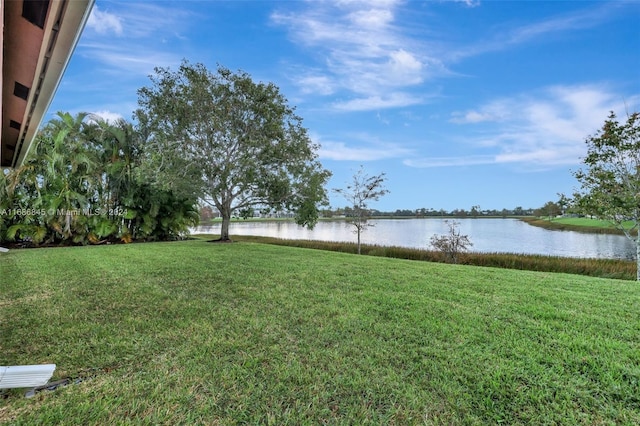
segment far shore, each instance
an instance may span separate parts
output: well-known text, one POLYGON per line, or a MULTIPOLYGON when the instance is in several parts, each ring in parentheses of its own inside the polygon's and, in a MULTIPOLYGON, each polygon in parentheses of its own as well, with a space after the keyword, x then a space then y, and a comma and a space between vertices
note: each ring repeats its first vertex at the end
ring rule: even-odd
MULTIPOLYGON (((625 235, 622 230, 615 228, 613 224, 607 221, 587 218, 585 217, 559 217, 550 219, 546 218, 530 217, 522 217, 521 220, 533 226, 536 226, 551 230, 572 231, 587 233, 619 235, 625 235)), ((637 234, 637 230, 633 234, 637 234)))
MULTIPOLYGON (((567 231, 572 231, 588 233, 619 235, 624 235, 624 232, 614 227, 610 222, 582 217, 577 218, 573 217, 557 217, 550 219, 531 216, 503 215, 453 216, 373 216, 370 220, 384 220, 431 219, 449 219, 453 220, 462 219, 517 219, 525 222, 530 225, 552 230, 567 231)), ((263 218, 257 217, 247 218, 233 217, 231 222, 270 222, 293 221, 293 218, 287 217, 267 217, 263 218)), ((221 218, 215 218, 200 222, 199 226, 213 226, 221 223, 221 218)), ((336 216, 334 217, 324 217, 318 219, 321 221, 344 221, 348 219, 343 216, 336 216)))

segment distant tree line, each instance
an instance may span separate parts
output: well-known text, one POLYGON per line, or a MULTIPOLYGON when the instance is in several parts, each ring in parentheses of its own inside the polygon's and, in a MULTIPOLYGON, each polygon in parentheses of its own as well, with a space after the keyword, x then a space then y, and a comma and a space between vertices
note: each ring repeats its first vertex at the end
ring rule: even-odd
MULTIPOLYGON (((397 209, 394 211, 383 211, 371 209, 370 216, 375 217, 449 217, 464 218, 483 217, 533 216, 535 209, 518 207, 511 209, 482 209, 478 206, 473 206, 468 210, 461 208, 451 210, 427 208, 409 209, 397 209)), ((339 217, 344 216, 348 217, 352 214, 350 206, 333 209, 322 209, 321 213, 323 217, 339 217)))

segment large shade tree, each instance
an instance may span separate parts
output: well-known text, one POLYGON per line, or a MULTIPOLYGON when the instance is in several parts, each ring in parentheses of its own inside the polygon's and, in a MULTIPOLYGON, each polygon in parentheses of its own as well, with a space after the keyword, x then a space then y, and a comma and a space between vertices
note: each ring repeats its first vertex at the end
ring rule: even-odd
POLYGON ((219 65, 214 74, 201 64, 192 64, 184 61, 176 72, 158 67, 151 79, 152 84, 138 90, 140 108, 135 113, 142 133, 146 135, 151 152, 147 156, 147 173, 155 177, 156 181, 179 193, 195 194, 218 210, 222 216, 221 240, 229 240, 229 225, 232 215, 247 216, 255 210, 286 210, 295 212, 296 223, 312 227, 317 222, 319 205, 326 203, 325 185, 330 175, 317 160, 317 146, 310 139, 300 117, 296 115, 276 86, 271 83, 256 83, 244 72, 235 73, 219 65))
POLYGON ((582 212, 611 222, 636 244, 636 256, 638 264, 637 278, 640 282, 640 239, 637 234, 640 223, 640 113, 635 112, 629 115, 625 123, 619 123, 613 111, 601 129, 594 135, 587 138, 588 151, 583 161, 585 167, 573 174, 581 184, 581 191, 575 194, 576 205, 582 212))

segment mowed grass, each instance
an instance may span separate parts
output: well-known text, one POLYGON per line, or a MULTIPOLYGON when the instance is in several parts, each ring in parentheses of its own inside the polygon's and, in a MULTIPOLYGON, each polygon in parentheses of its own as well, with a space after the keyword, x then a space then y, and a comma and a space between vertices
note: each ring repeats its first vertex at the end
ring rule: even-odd
POLYGON ((587 218, 588 217, 560 217, 558 218, 554 218, 553 221, 558 223, 571 225, 576 226, 592 227, 601 228, 614 228, 611 222, 603 220, 587 218))
MULTIPOLYGON (((630 261, 619 259, 578 258, 512 253, 492 253, 467 252, 458 254, 458 264, 488 267, 493 267, 544 272, 552 272, 576 274, 606 278, 636 280, 637 265, 635 261, 630 261)), ((358 252, 356 243, 309 240, 296 240, 257 236, 234 236, 234 241, 266 243, 270 244, 341 252, 354 254, 358 252)), ((369 256, 376 256, 432 262, 443 262, 447 263, 448 259, 440 251, 413 248, 375 245, 362 245, 361 254, 369 256)))
POLYGON ((333 424, 640 424, 640 285, 634 282, 569 275, 429 263, 251 243, 215 244, 196 241, 10 251, 0 256, 0 365, 57 363, 54 379, 68 377, 85 380, 26 400, 24 391, 10 390, 0 400, 0 424, 257 424, 298 425, 333 424))

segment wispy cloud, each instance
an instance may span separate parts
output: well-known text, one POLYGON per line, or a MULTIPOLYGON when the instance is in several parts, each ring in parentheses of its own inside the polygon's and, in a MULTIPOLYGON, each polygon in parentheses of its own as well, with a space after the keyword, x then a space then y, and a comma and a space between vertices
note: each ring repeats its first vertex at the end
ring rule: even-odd
POLYGON ((461 112, 457 111, 452 113, 450 121, 459 124, 473 123, 490 122, 498 122, 503 120, 512 114, 512 111, 508 110, 509 106, 506 102, 501 100, 497 101, 494 101, 482 106, 478 109, 461 112))
POLYGON ((301 89, 302 94, 310 94, 314 93, 322 95, 329 95, 335 92, 336 89, 334 81, 329 77, 315 72, 306 72, 304 75, 297 77, 297 82, 301 89))
POLYGON ((188 56, 190 45, 185 42, 185 37, 194 21, 198 19, 188 8, 176 6, 174 3, 164 2, 149 3, 124 1, 104 2, 100 1, 93 8, 85 29, 74 54, 74 60, 78 61, 86 67, 84 72, 66 76, 66 93, 77 93, 77 98, 64 108, 70 110, 92 111, 108 120, 131 116, 132 110, 136 108, 135 97, 136 90, 149 82, 147 76, 153 73, 155 67, 177 67, 184 56, 188 56), (86 97, 86 93, 93 93, 100 96, 86 97), (69 78, 74 78, 74 82, 70 84, 69 78))
POLYGON ((316 134, 312 134, 311 138, 320 145, 319 153, 319 157, 326 160, 345 161, 358 161, 363 162, 394 158, 401 158, 410 155, 412 151, 402 147, 395 143, 388 143, 378 141, 369 135, 362 134, 353 136, 348 144, 343 142, 324 140, 316 134))
POLYGON ((384 95, 385 96, 377 95, 364 98, 357 98, 342 102, 336 102, 332 104, 335 109, 345 111, 356 111, 377 110, 387 108, 408 106, 422 103, 424 99, 402 92, 395 92, 384 95))
POLYGON ((463 3, 468 7, 472 8, 480 6, 481 3, 480 0, 444 0, 447 1, 452 1, 458 3, 463 3))
POLYGON ((96 61, 104 66, 99 70, 108 74, 125 73, 137 75, 149 75, 155 66, 170 66, 178 64, 181 58, 174 46, 167 42, 168 37, 179 40, 183 37, 180 33, 189 20, 189 12, 182 8, 177 8, 162 4, 153 4, 136 2, 118 3, 117 12, 101 10, 98 6, 94 6, 80 44, 78 54, 96 61))
POLYGON ((131 39, 150 37, 157 37, 160 33, 164 38, 168 33, 175 37, 181 38, 180 32, 190 17, 190 12, 183 8, 171 7, 165 4, 157 4, 137 2, 127 2, 118 4, 118 12, 103 10, 97 5, 94 6, 87 22, 87 28, 103 36, 111 33, 131 39))
MULTIPOLYGON (((592 28, 607 20, 616 13, 617 6, 587 4, 586 8, 568 14, 551 16, 545 19, 518 26, 506 23, 499 27, 487 28, 468 42, 450 42, 445 34, 439 34, 434 30, 427 30, 429 24, 421 21, 419 35, 406 26, 406 18, 400 26, 398 17, 403 11, 403 2, 392 0, 379 2, 338 0, 300 3, 297 11, 276 12, 271 15, 272 23, 286 28, 293 42, 309 49, 316 62, 314 68, 299 73, 293 79, 304 95, 315 94, 320 96, 341 95, 341 99, 332 101, 329 105, 337 110, 353 111, 403 107, 420 103, 430 89, 425 83, 436 77, 456 75, 451 69, 454 64, 466 58, 515 47, 521 44, 574 31, 592 28)), ((472 8, 480 5, 477 0, 461 0, 456 2, 472 8)), ((465 119, 485 119, 471 116, 465 119)))
POLYGON ((119 120, 124 118, 120 113, 114 112, 107 110, 99 110, 101 111, 97 111, 90 113, 101 118, 109 123, 113 123, 119 120))
POLYGON ((452 157, 437 157, 429 158, 407 159, 403 161, 403 164, 411 167, 420 168, 446 167, 457 167, 472 166, 497 163, 495 156, 489 155, 470 155, 472 156, 452 157))
POLYGON ((586 3, 587 7, 582 10, 575 11, 569 14, 551 16, 546 19, 518 26, 503 25, 498 28, 488 29, 487 34, 482 34, 479 41, 462 46, 450 46, 448 52, 443 52, 442 56, 446 63, 456 62, 462 59, 496 51, 508 49, 518 45, 547 37, 560 35, 571 31, 586 30, 597 26, 610 19, 616 13, 616 9, 622 6, 624 2, 613 3, 609 2, 600 4, 594 3, 586 3))
MULTIPOLYGON (((137 49, 125 48, 121 45, 111 43, 95 42, 86 42, 81 45, 82 49, 79 54, 91 58, 99 63, 104 67, 100 70, 107 74, 118 74, 132 77, 137 76, 147 76, 153 72, 154 67, 158 66, 162 67, 173 66, 177 66, 181 60, 181 56, 173 52, 164 50, 147 48, 139 48, 137 49)), ((130 43, 129 46, 134 45, 138 43, 130 43)))
POLYGON ((595 8, 590 8, 570 14, 552 17, 546 20, 537 22, 517 28, 509 33, 505 40, 510 44, 521 43, 548 34, 553 34, 571 31, 587 29, 591 28, 600 24, 609 17, 610 5, 603 5, 595 8))
POLYGON ((494 100, 473 110, 452 113, 451 122, 469 127, 465 143, 474 153, 468 156, 430 157, 409 159, 403 163, 412 167, 464 166, 484 164, 516 164, 522 168, 533 167, 537 169, 556 166, 578 164, 585 151, 584 139, 594 133, 600 128, 610 111, 614 111, 623 117, 626 105, 638 105, 638 97, 626 100, 605 86, 591 85, 580 86, 555 86, 546 88, 537 93, 523 94, 515 97, 494 100))
POLYGON ((401 1, 347 1, 307 3, 303 11, 271 14, 272 23, 288 28, 293 41, 313 50, 324 73, 319 73, 317 69, 296 79, 303 92, 324 95, 332 94, 339 90, 343 91, 352 99, 336 102, 332 105, 337 109, 351 111, 412 105, 420 101, 420 97, 409 94, 406 90, 419 86, 433 69, 441 67, 440 62, 424 55, 417 46, 419 42, 403 34, 403 29, 395 23, 396 10, 401 1))
POLYGON ((106 34, 112 31, 115 35, 121 35, 123 32, 123 26, 120 17, 114 14, 100 10, 98 6, 94 4, 91 13, 87 22, 87 27, 94 30, 99 34, 106 34))

